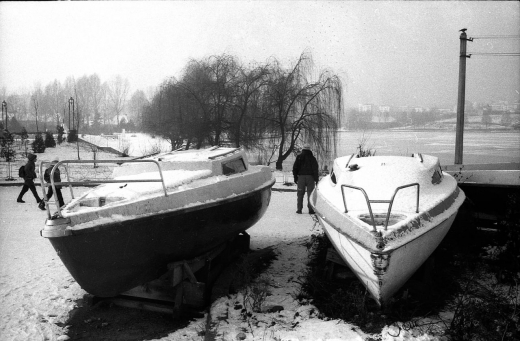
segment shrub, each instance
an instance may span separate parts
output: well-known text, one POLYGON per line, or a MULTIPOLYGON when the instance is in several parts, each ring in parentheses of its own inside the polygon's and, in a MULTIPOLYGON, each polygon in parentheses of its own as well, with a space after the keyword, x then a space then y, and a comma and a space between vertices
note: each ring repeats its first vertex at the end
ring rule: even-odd
POLYGON ((520 281, 520 213, 519 204, 520 198, 517 193, 509 195, 507 211, 503 219, 499 222, 497 234, 491 245, 487 247, 488 256, 486 258, 490 261, 494 275, 499 282, 504 284, 515 285, 520 281))
POLYGON ((22 141, 26 140, 27 138, 28 140, 28 133, 25 127, 22 127, 21 133, 20 133, 22 141))
POLYGON ((46 148, 46 146, 43 137, 41 133, 37 133, 35 136, 35 139, 32 144, 32 148, 35 153, 44 153, 46 148))
POLYGON ((58 135, 57 139, 57 143, 60 144, 64 141, 63 134, 64 136, 64 130, 63 126, 58 125, 57 128, 58 135))
POLYGON ((16 153, 13 147, 14 139, 13 135, 9 131, 5 131, 3 135, 0 139, 0 144, 1 148, 0 152, 0 156, 5 158, 7 162, 15 161, 14 160, 14 158, 16 153))
POLYGON ((244 306, 245 308, 257 313, 262 311, 262 307, 266 299, 271 293, 269 288, 273 285, 273 281, 270 277, 266 275, 261 275, 257 280, 253 282, 245 288, 244 295, 244 306))
POLYGON ((56 147, 56 142, 52 133, 48 131, 45 134, 45 147, 49 147, 53 148, 56 147))
POLYGON ((71 143, 72 142, 76 142, 78 138, 76 130, 69 130, 69 133, 67 135, 67 142, 71 143))
POLYGON ((123 141, 120 146, 121 152, 123 157, 125 157, 129 156, 130 144, 129 142, 123 141))

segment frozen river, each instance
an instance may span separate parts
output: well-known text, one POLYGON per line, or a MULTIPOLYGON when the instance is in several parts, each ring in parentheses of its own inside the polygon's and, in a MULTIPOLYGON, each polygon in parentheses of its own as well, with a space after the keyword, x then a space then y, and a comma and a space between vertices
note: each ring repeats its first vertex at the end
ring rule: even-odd
MULTIPOLYGON (((455 138, 455 132, 446 130, 426 131, 387 131, 375 130, 373 131, 343 131, 339 133, 338 150, 338 156, 355 153, 357 147, 361 141, 365 140, 365 147, 375 150, 377 155, 410 155, 414 152, 438 156, 442 165, 454 164, 455 138)), ((463 162, 468 164, 483 163, 514 162, 520 162, 520 131, 474 131, 470 130, 464 132, 464 149, 463 162)), ((84 139, 102 146, 109 146, 119 150, 126 146, 131 156, 140 156, 150 154, 157 150, 170 151, 170 146, 168 142, 158 137, 152 138, 148 135, 139 133, 135 134, 126 133, 109 137, 91 136, 85 135, 84 139)))
MULTIPOLYGON (((414 152, 438 156, 443 165, 453 164, 455 156, 455 131, 438 130, 434 131, 419 131, 370 131, 366 132, 354 131, 345 131, 340 133, 338 145, 338 155, 346 155, 354 153, 361 140, 366 139, 365 148, 375 149, 377 155, 410 155, 414 152)), ((463 162, 467 164, 509 162, 520 162, 520 131, 497 132, 470 131, 464 131, 463 162)))

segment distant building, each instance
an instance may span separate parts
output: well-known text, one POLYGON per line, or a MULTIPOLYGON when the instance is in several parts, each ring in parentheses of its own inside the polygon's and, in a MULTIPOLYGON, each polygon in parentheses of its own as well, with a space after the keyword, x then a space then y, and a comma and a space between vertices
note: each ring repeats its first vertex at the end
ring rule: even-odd
POLYGON ((512 113, 519 110, 520 107, 518 102, 512 103, 514 104, 510 104, 506 101, 501 101, 494 103, 490 104, 491 109, 493 112, 504 113, 508 112, 512 113))
POLYGON ((399 112, 406 113, 410 113, 411 111, 410 107, 408 106, 400 106, 398 107, 397 107, 396 111, 399 112))
POLYGON ((382 113, 390 113, 391 110, 390 106, 379 106, 378 109, 379 112, 382 113))
POLYGON ((358 111, 362 113, 373 113, 374 111, 374 105, 370 104, 358 104, 358 111))
POLYGON ((452 109, 448 108, 441 108, 437 109, 440 114, 451 114, 456 113, 456 111, 452 109))

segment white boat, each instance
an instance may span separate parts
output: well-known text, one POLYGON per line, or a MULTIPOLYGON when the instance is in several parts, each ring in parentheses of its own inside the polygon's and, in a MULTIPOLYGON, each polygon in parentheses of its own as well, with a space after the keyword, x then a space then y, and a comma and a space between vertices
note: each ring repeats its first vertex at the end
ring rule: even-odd
MULTIPOLYGON (((244 150, 236 148, 214 148, 166 153, 149 159, 128 161, 108 160, 94 161, 98 163, 118 162, 124 164, 115 168, 112 180, 94 181, 101 184, 72 201, 54 215, 50 214, 40 235, 48 238, 68 270, 82 288, 93 295, 104 297, 113 296, 155 279, 165 272, 169 263, 193 258, 205 253, 226 242, 255 224, 265 212, 269 204, 272 187, 275 181, 270 168, 266 166, 249 166, 244 150)), ((62 160, 55 165, 51 174, 52 180, 56 168, 63 164, 92 162, 93 161, 62 160)), ((85 185, 85 182, 64 181, 50 185, 85 185)))
POLYGON ((449 230, 465 197, 464 193, 458 188, 456 180, 447 173, 442 172, 438 159, 433 156, 417 154, 411 157, 397 156, 380 156, 356 158, 352 155, 335 159, 331 173, 322 179, 311 196, 311 203, 326 234, 341 257, 365 286, 379 305, 384 304, 413 274, 426 260, 437 247, 449 230))

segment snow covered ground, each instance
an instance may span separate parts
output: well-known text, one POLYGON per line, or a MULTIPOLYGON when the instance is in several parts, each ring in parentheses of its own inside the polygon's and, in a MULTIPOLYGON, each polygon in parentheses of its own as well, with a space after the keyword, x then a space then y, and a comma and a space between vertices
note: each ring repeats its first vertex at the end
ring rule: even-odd
MULTIPOLYGON (((243 301, 243 293, 229 295, 214 301, 209 312, 213 327, 212 332, 218 340, 382 340, 442 340, 445 338, 425 334, 415 329, 397 331, 397 326, 387 326, 377 335, 366 335, 356 326, 340 320, 319 319, 319 312, 312 302, 301 303, 293 299, 300 288, 298 277, 302 275, 308 260, 308 251, 305 245, 312 234, 320 233, 321 229, 308 214, 296 215, 296 192, 273 191, 271 203, 264 217, 248 231, 251 237, 251 248, 256 250, 271 246, 278 257, 264 273, 271 278, 270 296, 266 297, 265 306, 282 306, 282 311, 256 313, 246 322, 234 306, 243 301)), ((68 340, 67 332, 71 312, 86 293, 71 277, 47 239, 41 237, 39 232, 46 219, 46 212, 39 210, 30 192, 24 196, 25 204, 16 203, 16 198, 21 188, 17 186, 0 186, 0 340, 68 340)), ((188 325, 156 340, 203 340, 200 331, 205 329, 208 315, 194 320, 188 325)), ((43 160, 52 159, 55 153, 62 159, 69 158, 64 149, 58 147, 47 150, 39 159, 43 160)), ((275 173, 278 188, 285 188, 281 184, 282 174, 275 173)), ((69 191, 63 191, 65 202, 71 199, 69 191)), ((88 189, 79 187, 77 195, 88 189)), ((106 340, 112 340, 108 334, 106 340)))
MULTIPOLYGON (((413 330, 400 333, 399 337, 391 337, 388 331, 392 331, 396 335, 397 327, 384 328, 379 336, 366 335, 355 326, 340 320, 322 320, 318 318, 318 310, 309 303, 302 305, 293 299, 299 288, 298 279, 306 265, 308 254, 305 244, 311 234, 321 232, 309 214, 294 214, 296 197, 295 192, 281 192, 273 191, 271 204, 262 220, 247 231, 251 236, 251 249, 260 249, 272 245, 278 257, 265 272, 271 277, 273 286, 265 304, 283 306, 283 311, 254 314, 255 325, 246 323, 240 315, 240 310, 234 309, 236 302, 242 302, 242 293, 221 298, 214 302, 210 310, 211 318, 216 322, 215 333, 223 340, 236 340, 238 336, 249 340, 366 340, 370 337, 385 340, 437 340, 434 336, 420 335, 412 336, 413 330), (273 320, 278 322, 271 327, 273 320)), ((68 317, 78 299, 82 298, 85 293, 72 278, 48 241, 40 236, 39 232, 46 217, 46 212, 38 210, 32 198, 26 197, 26 204, 18 204, 15 200, 20 187, 0 187, 0 288, 0 340, 66 340, 68 317)), ((195 320, 185 328, 178 330, 159 340, 200 340, 200 328, 206 324, 206 317, 195 320)), ((69 194, 64 191, 66 201, 69 194)))

